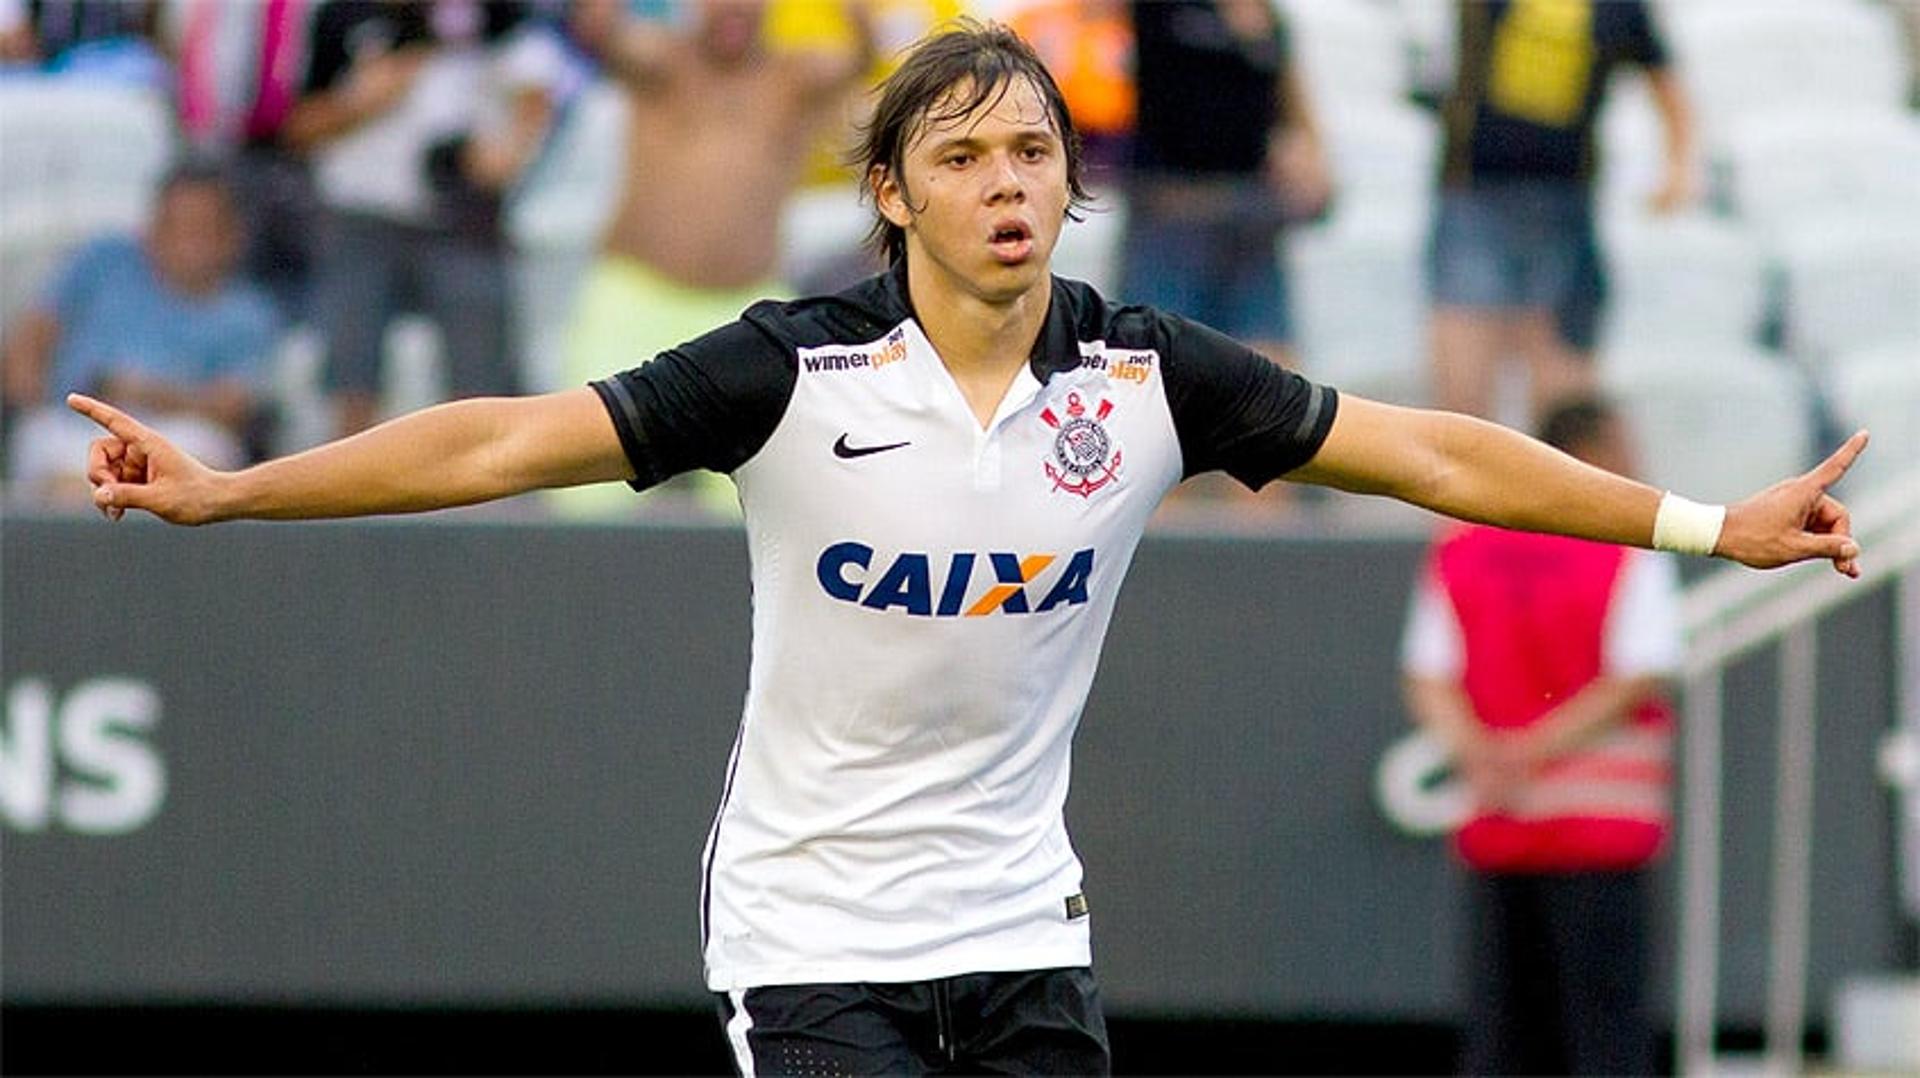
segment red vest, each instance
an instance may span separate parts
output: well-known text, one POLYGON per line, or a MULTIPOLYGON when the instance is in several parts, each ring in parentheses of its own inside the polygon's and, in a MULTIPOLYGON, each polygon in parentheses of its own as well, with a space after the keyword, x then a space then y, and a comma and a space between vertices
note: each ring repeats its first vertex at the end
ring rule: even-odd
MULTIPOLYGON (((1463 687, 1482 723, 1495 729, 1516 729, 1535 723, 1600 674, 1606 622, 1629 551, 1617 546, 1475 526, 1453 529, 1440 538, 1433 553, 1433 569, 1458 618, 1464 650, 1463 687)), ((1487 871, 1542 872, 1613 870, 1644 866, 1662 847, 1668 830, 1672 716, 1664 699, 1644 702, 1627 723, 1542 769, 1522 791, 1515 806, 1499 813, 1478 812, 1456 833, 1457 848, 1468 865, 1487 871)))

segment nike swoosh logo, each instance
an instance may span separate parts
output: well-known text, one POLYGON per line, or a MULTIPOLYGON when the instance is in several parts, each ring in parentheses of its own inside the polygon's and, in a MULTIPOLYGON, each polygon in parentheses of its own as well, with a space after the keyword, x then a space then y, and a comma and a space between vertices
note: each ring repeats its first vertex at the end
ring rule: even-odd
POLYGON ((905 441, 883 445, 854 447, 848 444, 847 435, 843 433, 836 441, 832 448, 835 456, 844 459, 853 459, 905 447, 912 443, 905 441))

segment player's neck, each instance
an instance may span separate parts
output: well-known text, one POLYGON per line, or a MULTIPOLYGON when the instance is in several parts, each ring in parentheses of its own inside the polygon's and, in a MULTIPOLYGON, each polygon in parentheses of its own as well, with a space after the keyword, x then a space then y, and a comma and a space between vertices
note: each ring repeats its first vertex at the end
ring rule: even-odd
POLYGON ((990 422, 1009 385, 1028 361, 1045 322, 1051 299, 1051 277, 1043 275, 1034 286, 1004 301, 979 296, 927 262, 909 258, 908 289, 918 323, 966 398, 982 427, 990 422))

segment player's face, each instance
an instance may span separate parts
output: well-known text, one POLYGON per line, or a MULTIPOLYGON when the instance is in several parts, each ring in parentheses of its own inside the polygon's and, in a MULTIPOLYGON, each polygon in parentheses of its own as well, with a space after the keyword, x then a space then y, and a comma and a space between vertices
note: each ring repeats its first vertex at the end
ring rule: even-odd
POLYGON ((964 117, 923 124, 903 154, 902 177, 879 176, 875 193, 881 212, 905 230, 910 268, 946 276, 959 289, 988 301, 1006 303, 1048 284, 1048 268, 1068 204, 1066 154, 1041 93, 1027 79, 1016 79, 964 117))

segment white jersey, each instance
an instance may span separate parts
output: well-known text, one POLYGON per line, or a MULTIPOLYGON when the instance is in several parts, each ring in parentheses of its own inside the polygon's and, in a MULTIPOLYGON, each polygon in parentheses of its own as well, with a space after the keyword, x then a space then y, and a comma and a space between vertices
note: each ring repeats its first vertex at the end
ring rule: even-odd
POLYGON ((752 565, 753 637, 750 685, 720 807, 707 844, 702 918, 708 986, 718 991, 776 984, 921 980, 965 973, 1089 965, 1091 946, 1081 870, 1064 827, 1070 747, 1121 581, 1150 513, 1182 476, 1222 467, 1255 487, 1309 460, 1331 426, 1336 397, 1205 327, 1143 308, 1110 306, 1085 285, 1056 279, 1048 319, 1031 361, 983 428, 911 313, 903 267, 830 299, 758 304, 732 323, 635 370, 596 383, 644 487, 694 466, 731 473, 743 504, 752 565))

